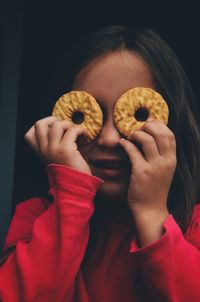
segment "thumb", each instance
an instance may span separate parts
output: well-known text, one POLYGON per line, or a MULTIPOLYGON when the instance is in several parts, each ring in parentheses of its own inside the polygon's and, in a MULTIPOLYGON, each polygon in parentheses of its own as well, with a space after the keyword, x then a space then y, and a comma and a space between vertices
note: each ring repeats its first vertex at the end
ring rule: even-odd
POLYGON ((153 121, 154 119, 152 117, 148 117, 146 121, 147 122, 153 121))

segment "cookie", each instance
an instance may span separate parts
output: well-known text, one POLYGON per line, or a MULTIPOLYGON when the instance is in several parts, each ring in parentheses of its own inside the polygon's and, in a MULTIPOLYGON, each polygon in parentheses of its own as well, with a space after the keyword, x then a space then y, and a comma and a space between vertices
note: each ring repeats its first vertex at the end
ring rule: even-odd
POLYGON ((59 98, 54 107, 52 113, 52 115, 57 117, 61 120, 66 119, 71 121, 76 124, 81 124, 87 131, 88 135, 87 142, 89 142, 95 138, 99 133, 102 127, 103 121, 103 115, 100 107, 95 98, 88 93, 84 91, 70 91, 69 93, 65 94, 59 98))
POLYGON ((148 117, 161 121, 167 125, 168 121, 169 111, 167 104, 161 95, 157 92, 150 88, 137 87, 128 90, 118 99, 115 105, 114 110, 114 122, 120 133, 126 137, 128 137, 131 132, 138 130, 143 126, 146 121, 148 117))

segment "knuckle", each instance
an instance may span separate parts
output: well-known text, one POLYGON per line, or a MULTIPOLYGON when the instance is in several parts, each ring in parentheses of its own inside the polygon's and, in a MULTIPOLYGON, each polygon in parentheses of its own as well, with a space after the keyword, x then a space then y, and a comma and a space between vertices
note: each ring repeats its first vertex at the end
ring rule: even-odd
POLYGON ((24 139, 27 140, 29 139, 30 135, 29 131, 24 134, 24 139))
POLYGON ((61 120, 60 122, 61 124, 74 125, 74 122, 73 124, 72 120, 66 118, 66 119, 61 120))
POLYGON ((70 126, 74 125, 73 122, 67 119, 63 119, 65 120, 58 121, 59 125, 65 128, 69 128, 70 126))
POLYGON ((169 133, 169 138, 170 140, 175 142, 176 138, 175 139, 175 134, 172 132, 169 133))
POLYGON ((151 176, 152 175, 152 171, 148 166, 144 166, 141 170, 142 170, 142 174, 147 177, 151 176))
POLYGON ((176 167, 177 163, 177 158, 176 157, 177 156, 173 157, 172 161, 173 165, 175 165, 176 167))
POLYGON ((57 153, 61 156, 65 155, 70 151, 66 149, 68 148, 61 147, 61 149, 60 147, 57 153))
POLYGON ((25 141, 28 141, 32 140, 33 134, 30 130, 26 132, 24 136, 25 141))
POLYGON ((41 124, 43 124, 41 120, 39 120, 35 122, 34 126, 37 128, 41 126, 43 125, 41 124))
POLYGON ((59 121, 55 120, 57 121, 53 121, 49 126, 51 128, 58 127, 60 125, 59 121))
POLYGON ((49 149, 51 148, 45 149, 47 148, 43 148, 39 150, 41 151, 40 152, 42 156, 48 160, 54 161, 56 158, 56 151, 54 150, 49 149))
POLYGON ((68 129, 66 130, 71 133, 77 131, 79 126, 73 124, 71 125, 70 125, 68 129))
POLYGON ((168 158, 167 162, 165 163, 167 163, 167 167, 172 168, 174 168, 176 166, 177 162, 177 158, 175 156, 173 157, 168 158))
POLYGON ((154 138, 151 136, 147 136, 145 140, 145 143, 148 144, 152 144, 154 142, 154 138))
POLYGON ((47 153, 51 154, 52 155, 56 154, 58 149, 56 145, 53 144, 49 144, 47 148, 46 147, 44 151, 47 153))
POLYGON ((65 160, 70 157, 70 151, 69 149, 65 147, 64 149, 64 147, 60 147, 60 148, 56 150, 56 154, 55 152, 54 155, 56 158, 62 159, 66 159, 65 160))
POLYGON ((169 139, 169 137, 167 133, 163 132, 159 132, 156 137, 158 140, 159 138, 162 139, 164 141, 169 139))

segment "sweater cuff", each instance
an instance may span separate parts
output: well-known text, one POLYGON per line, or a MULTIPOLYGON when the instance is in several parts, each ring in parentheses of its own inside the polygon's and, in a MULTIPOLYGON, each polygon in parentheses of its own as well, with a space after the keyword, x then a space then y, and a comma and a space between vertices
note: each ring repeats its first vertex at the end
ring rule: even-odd
POLYGON ((165 232, 163 236, 158 240, 146 246, 142 247, 138 247, 137 240, 133 239, 130 246, 129 252, 136 255, 144 261, 144 259, 151 259, 152 262, 154 258, 157 260, 159 259, 159 255, 162 256, 164 251, 169 252, 170 242, 171 240, 175 241, 182 236, 181 230, 175 221, 172 215, 169 215, 163 224, 163 228, 165 229, 165 232))
POLYGON ((55 164, 49 164, 47 167, 47 171, 50 189, 51 188, 55 186, 61 189, 66 187, 66 185, 70 187, 77 188, 77 190, 83 189, 93 194, 97 193, 96 192, 100 187, 103 183, 103 180, 99 178, 79 171, 63 165, 55 164))

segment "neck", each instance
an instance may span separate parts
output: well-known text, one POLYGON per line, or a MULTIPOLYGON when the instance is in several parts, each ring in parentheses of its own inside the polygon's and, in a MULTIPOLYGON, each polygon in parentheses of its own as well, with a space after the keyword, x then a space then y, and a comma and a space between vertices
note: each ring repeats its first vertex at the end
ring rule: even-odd
POLYGON ((131 216, 131 213, 128 207, 126 200, 111 200, 108 198, 103 197, 98 195, 95 199, 95 216, 98 221, 99 218, 101 222, 103 218, 104 221, 117 221, 122 220, 131 216))

